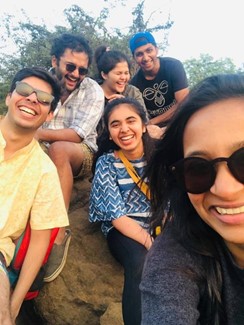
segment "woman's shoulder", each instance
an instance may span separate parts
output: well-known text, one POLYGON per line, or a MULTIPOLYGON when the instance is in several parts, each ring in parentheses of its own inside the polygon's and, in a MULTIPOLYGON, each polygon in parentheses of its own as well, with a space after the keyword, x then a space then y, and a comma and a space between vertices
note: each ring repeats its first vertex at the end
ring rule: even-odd
POLYGON ((117 172, 116 169, 116 159, 113 152, 108 152, 110 153, 105 153, 98 158, 96 162, 95 169, 93 177, 93 184, 94 184, 98 181, 99 183, 99 180, 103 180, 105 177, 112 178, 116 177, 117 172))
POLYGON ((122 94, 126 97, 134 97, 132 96, 139 93, 140 94, 141 94, 140 90, 135 86, 131 84, 127 84, 123 93, 122 94))
POLYGON ((173 229, 172 226, 168 226, 161 235, 158 236, 155 241, 151 250, 149 251, 147 259, 147 263, 151 265, 158 265, 160 268, 165 269, 171 268, 176 269, 193 269, 197 273, 201 273, 201 266, 204 262, 204 258, 201 254, 196 254, 187 249, 178 239, 177 235, 173 229))
POLYGON ((110 151, 112 152, 105 153, 100 156, 97 160, 96 165, 96 170, 99 169, 105 170, 109 169, 110 171, 111 172, 116 169, 117 164, 121 162, 119 158, 117 157, 115 152, 114 151, 110 151))
POLYGON ((113 151, 107 153, 105 153, 100 156, 97 160, 97 163, 102 164, 110 164, 115 162, 116 160, 116 159, 115 155, 113 151))

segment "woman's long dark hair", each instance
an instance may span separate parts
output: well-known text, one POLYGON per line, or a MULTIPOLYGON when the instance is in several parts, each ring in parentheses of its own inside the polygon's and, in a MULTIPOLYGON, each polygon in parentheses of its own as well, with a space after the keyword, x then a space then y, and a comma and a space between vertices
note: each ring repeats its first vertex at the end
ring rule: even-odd
MULTIPOLYGON (((104 110, 104 127, 102 133, 98 137, 97 141, 98 149, 97 153, 94 155, 94 159, 92 169, 94 175, 96 162, 99 157, 105 153, 111 152, 111 151, 120 149, 109 137, 108 125, 108 121, 111 114, 118 105, 125 104, 129 105, 140 117, 143 124, 147 124, 148 120, 146 112, 140 103, 136 100, 132 98, 126 97, 128 98, 119 98, 113 100, 107 104, 104 110)), ((147 131, 142 135, 142 139, 144 148, 144 153, 146 161, 148 161, 152 155, 154 148, 156 140, 151 138, 147 131)))
POLYGON ((169 169, 170 165, 183 158, 183 136, 186 124, 191 116, 200 109, 216 102, 227 99, 244 97, 244 74, 223 74, 206 78, 195 87, 181 104, 173 119, 167 129, 163 138, 159 141, 152 158, 148 165, 147 172, 151 191, 152 201, 152 212, 151 227, 153 228, 157 225, 162 223, 162 216, 164 216, 164 225, 171 223, 177 233, 177 237, 186 248, 192 252, 206 256, 205 271, 204 279, 207 279, 205 294, 204 310, 203 315, 208 310, 207 319, 202 320, 202 324, 217 324, 221 323, 221 294, 222 280, 218 254, 216 249, 216 245, 220 240, 220 236, 200 218, 191 203, 186 192, 179 187, 175 179, 169 169))

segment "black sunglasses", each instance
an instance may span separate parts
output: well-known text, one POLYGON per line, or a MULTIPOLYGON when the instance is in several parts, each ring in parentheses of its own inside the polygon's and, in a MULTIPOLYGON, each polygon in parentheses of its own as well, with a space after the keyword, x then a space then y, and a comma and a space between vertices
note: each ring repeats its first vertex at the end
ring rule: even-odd
POLYGON ((33 93, 35 93, 38 101, 39 102, 44 105, 50 105, 54 99, 54 96, 46 92, 34 88, 28 84, 24 82, 17 81, 16 83, 16 87, 15 89, 18 94, 22 96, 27 97, 31 95, 33 93))
POLYGON ((229 158, 221 157, 209 161, 205 159, 198 157, 189 157, 181 160, 170 166, 170 169, 181 186, 188 192, 194 194, 198 194, 203 193, 207 191, 211 188, 214 183, 216 176, 216 170, 214 166, 217 163, 221 162, 226 161, 229 169, 232 174, 240 183, 244 184, 244 148, 241 148, 233 153, 229 158))
POLYGON ((66 63, 66 69, 68 72, 72 72, 76 70, 77 68, 79 72, 79 75, 83 76, 87 74, 88 73, 88 69, 83 67, 78 67, 74 64, 70 63, 66 63))

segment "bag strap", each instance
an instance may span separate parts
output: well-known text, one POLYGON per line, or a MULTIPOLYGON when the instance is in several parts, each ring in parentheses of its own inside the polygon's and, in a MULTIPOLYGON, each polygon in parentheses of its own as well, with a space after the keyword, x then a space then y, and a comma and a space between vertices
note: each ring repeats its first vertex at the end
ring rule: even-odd
MULTIPOLYGON (((133 166, 130 162, 125 156, 121 150, 118 150, 118 155, 121 160, 125 166, 126 168, 128 173, 136 184, 149 200, 150 200, 150 190, 147 184, 144 181, 143 182, 133 166)), ((157 236, 161 233, 162 229, 162 227, 160 226, 156 226, 155 229, 155 236, 157 236)))
POLYGON ((141 178, 138 174, 133 166, 130 162, 125 156, 123 152, 120 150, 118 150, 118 155, 121 160, 125 166, 127 170, 128 173, 136 184, 148 199, 150 200, 150 191, 148 186, 145 182, 141 180, 141 178))

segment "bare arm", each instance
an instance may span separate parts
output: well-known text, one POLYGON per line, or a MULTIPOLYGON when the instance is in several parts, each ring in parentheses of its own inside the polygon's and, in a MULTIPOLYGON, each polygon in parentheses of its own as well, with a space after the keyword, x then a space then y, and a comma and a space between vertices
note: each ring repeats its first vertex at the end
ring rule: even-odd
POLYGON ((184 98, 188 95, 189 91, 189 89, 187 88, 185 88, 180 90, 176 92, 175 93, 175 98, 178 105, 181 101, 183 101, 184 98))
POLYGON ((57 141, 67 141, 71 142, 80 143, 82 140, 78 134, 72 129, 61 129, 57 130, 45 129, 39 128, 36 132, 35 138, 38 140, 45 141, 51 143, 57 141))
POLYGON ((173 116, 180 102, 188 95, 189 91, 188 87, 179 91, 175 92, 175 96, 176 104, 169 110, 162 114, 151 119, 150 120, 150 124, 159 124, 168 120, 173 116))
POLYGON ((11 325, 13 324, 11 320, 10 309, 9 296, 10 298, 10 285, 9 280, 7 274, 4 273, 6 272, 2 270, 0 264, 0 293, 1 291, 0 298, 0 323, 2 324, 11 325))
POLYGON ((176 110, 178 105, 176 103, 174 106, 164 113, 157 116, 151 119, 150 118, 149 124, 156 125, 157 125, 164 122, 169 120, 172 117, 176 110))
POLYGON ((19 312, 20 308, 25 296, 33 282, 41 266, 45 256, 50 240, 51 230, 35 230, 31 229, 31 237, 30 242, 26 256, 22 267, 18 281, 16 286, 11 297, 11 310, 14 321, 19 312))
POLYGON ((124 235, 138 242, 144 246, 148 250, 149 250, 152 244, 152 239, 149 233, 144 229, 135 221, 127 216, 121 216, 121 217, 117 219, 112 221, 113 226, 120 232, 124 235))

